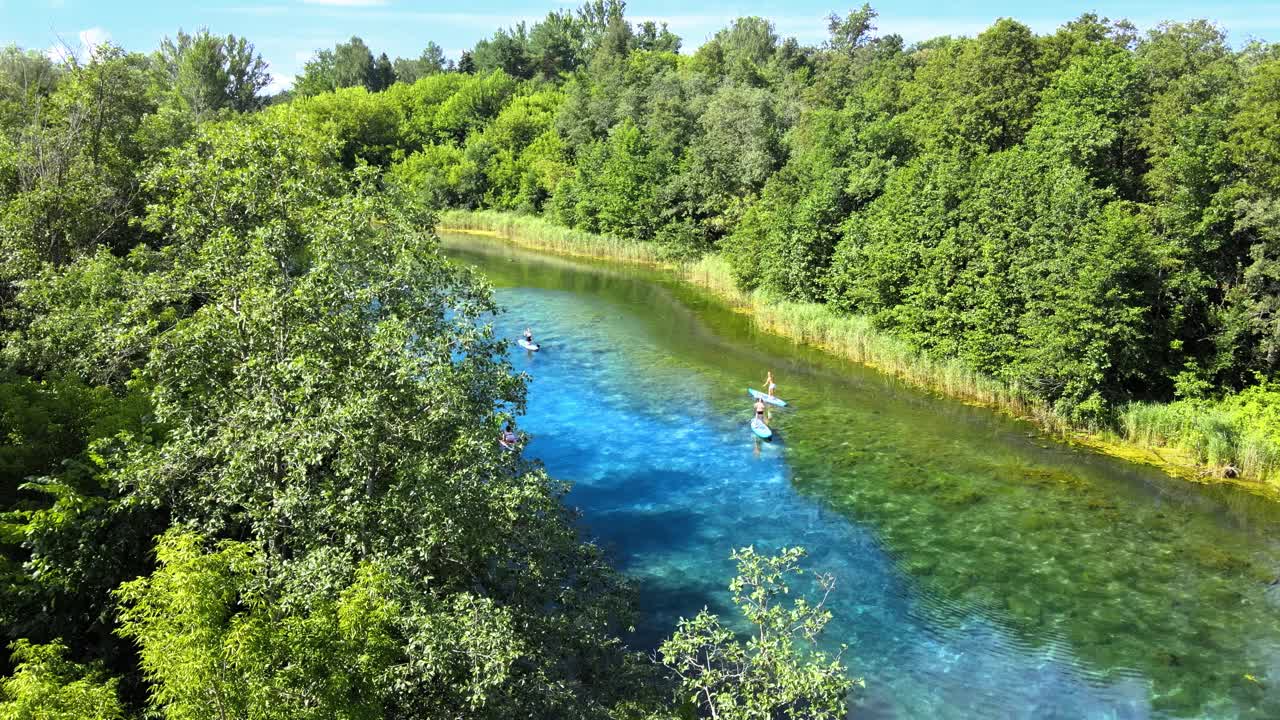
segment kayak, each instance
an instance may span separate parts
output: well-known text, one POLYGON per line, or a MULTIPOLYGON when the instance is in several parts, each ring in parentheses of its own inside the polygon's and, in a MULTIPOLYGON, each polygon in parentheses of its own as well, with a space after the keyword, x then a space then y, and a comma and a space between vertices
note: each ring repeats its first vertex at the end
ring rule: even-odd
POLYGON ((520 338, 517 342, 518 345, 523 348, 530 351, 538 351, 541 346, 535 343, 531 343, 524 339, 525 338, 520 338))
POLYGON ((751 396, 770 404, 781 407, 786 407, 787 403, 779 398, 767 394, 749 387, 748 391, 751 396))
POLYGON ((751 429, 755 435, 763 439, 770 439, 772 436, 772 430, 759 418, 753 418, 750 423, 751 429))

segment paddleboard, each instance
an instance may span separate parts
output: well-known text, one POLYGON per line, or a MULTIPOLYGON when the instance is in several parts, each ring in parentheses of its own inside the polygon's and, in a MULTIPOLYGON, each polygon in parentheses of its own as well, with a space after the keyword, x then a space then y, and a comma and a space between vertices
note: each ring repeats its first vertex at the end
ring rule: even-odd
POLYGON ((772 435, 772 431, 763 421, 758 418, 753 418, 750 423, 751 429, 755 435, 763 439, 770 439, 772 435))
POLYGON ((751 396, 773 405, 781 407, 786 407, 787 403, 779 398, 771 396, 765 393, 749 387, 748 391, 751 396))
POLYGON ((540 349, 540 345, 534 343, 530 343, 526 340, 524 338, 520 338, 517 342, 519 346, 527 350, 532 351, 537 351, 540 349))

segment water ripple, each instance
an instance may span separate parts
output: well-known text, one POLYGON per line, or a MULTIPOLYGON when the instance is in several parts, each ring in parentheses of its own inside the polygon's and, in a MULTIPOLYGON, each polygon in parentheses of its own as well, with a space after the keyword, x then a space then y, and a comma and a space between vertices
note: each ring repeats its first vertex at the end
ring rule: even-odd
MULTIPOLYGON (((859 717, 1018 718, 1280 717, 1280 634, 1273 615, 1280 596, 1266 586, 1275 569, 1274 523, 1239 499, 1186 489, 1145 471, 1050 443, 990 414, 910 393, 883 378, 850 368, 831 374, 820 362, 759 335, 746 344, 717 337, 660 287, 557 265, 549 272, 524 256, 521 263, 503 263, 500 300, 509 310, 494 322, 504 335, 532 324, 546 350, 513 358, 533 379, 523 428, 533 435, 527 452, 542 459, 552 474, 575 483, 568 500, 583 510, 584 524, 639 586, 644 620, 629 643, 650 649, 683 617, 703 608, 728 612, 729 550, 749 543, 766 550, 799 543, 810 549, 809 565, 838 577, 827 640, 869 684, 854 713, 859 717), (746 431, 751 408, 743 390, 767 364, 782 376, 784 394, 798 409, 772 414, 780 442, 759 444, 746 431)), ((711 316, 731 335, 746 332, 736 316, 711 316)))

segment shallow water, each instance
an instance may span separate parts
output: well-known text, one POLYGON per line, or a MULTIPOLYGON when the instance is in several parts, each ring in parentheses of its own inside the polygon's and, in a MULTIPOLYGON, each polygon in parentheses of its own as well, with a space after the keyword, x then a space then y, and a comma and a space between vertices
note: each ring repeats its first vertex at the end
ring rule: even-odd
POLYGON ((1021 718, 1280 717, 1280 543, 1280 511, 1240 490, 1193 486, 1155 471, 1056 443, 1022 423, 905 388, 884 376, 753 330, 747 320, 697 292, 642 270, 542 256, 476 237, 445 237, 446 252, 487 274, 505 311, 494 321, 498 332, 513 339, 529 324, 544 348, 537 354, 513 348, 513 363, 531 377, 527 415, 519 423, 532 437, 526 453, 543 461, 551 474, 575 484, 568 501, 582 509, 584 525, 638 586, 643 619, 629 643, 647 649, 704 606, 729 615, 730 550, 805 545, 810 567, 837 575, 827 640, 868 683, 855 702, 857 717, 1021 718), (769 368, 792 407, 771 413, 778 441, 759 444, 750 433, 748 385, 758 386, 769 368))

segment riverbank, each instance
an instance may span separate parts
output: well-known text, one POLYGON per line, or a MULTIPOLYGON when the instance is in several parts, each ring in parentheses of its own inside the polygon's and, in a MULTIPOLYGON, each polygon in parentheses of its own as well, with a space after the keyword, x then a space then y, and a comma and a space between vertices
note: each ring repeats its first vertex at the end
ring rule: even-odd
POLYGON ((665 260, 653 244, 610 238, 559 226, 540 217, 493 211, 446 210, 439 214, 438 229, 499 237, 520 246, 563 255, 624 262, 659 268, 686 282, 709 291, 749 316, 764 330, 871 367, 923 389, 1022 418, 1066 442, 1080 444, 1112 456, 1157 467, 1173 475, 1201 483, 1226 482, 1280 501, 1280 455, 1261 431, 1251 432, 1225 410, 1184 404, 1132 403, 1120 412, 1124 427, 1118 431, 1075 427, 1044 404, 1003 383, 950 360, 938 360, 915 351, 899 340, 876 330, 866 318, 838 314, 823 304, 782 301, 759 291, 744 293, 735 286, 725 259, 713 254, 692 262, 677 263, 665 260))

